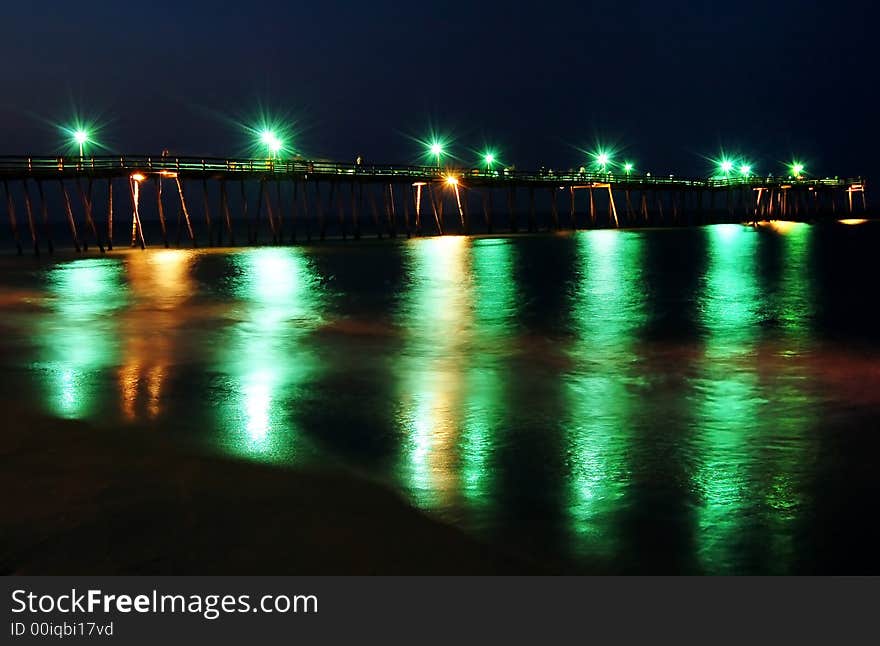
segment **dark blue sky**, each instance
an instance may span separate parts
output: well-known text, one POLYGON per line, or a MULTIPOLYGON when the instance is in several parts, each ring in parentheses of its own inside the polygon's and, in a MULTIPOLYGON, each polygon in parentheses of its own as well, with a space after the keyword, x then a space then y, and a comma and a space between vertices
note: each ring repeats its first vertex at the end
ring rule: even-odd
POLYGON ((2 154, 57 152, 61 137, 46 123, 67 121, 74 110, 103 119, 102 141, 114 151, 240 155, 249 141, 230 119, 257 115, 259 107, 297 121, 296 147, 305 154, 350 160, 360 152, 369 161, 417 161, 420 148, 406 136, 424 136, 431 125, 455 137, 454 152, 469 161, 486 140, 495 144, 503 161, 524 167, 577 167, 596 140, 617 146, 644 171, 703 174, 719 149, 748 155, 760 173, 780 173, 782 163, 797 154, 816 174, 872 174, 877 169, 877 12, 868 1, 626 2, 363 2, 13 2, 6 0, 0 25, 2 154))

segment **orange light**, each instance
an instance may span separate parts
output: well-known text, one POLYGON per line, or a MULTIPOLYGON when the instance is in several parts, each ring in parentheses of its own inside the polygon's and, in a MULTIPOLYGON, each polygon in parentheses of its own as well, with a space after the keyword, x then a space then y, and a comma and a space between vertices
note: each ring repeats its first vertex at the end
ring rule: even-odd
POLYGON ((447 176, 445 180, 446 184, 453 186, 457 185, 459 183, 457 178, 453 176, 447 176))
POLYGON ((145 177, 142 173, 138 172, 131 174, 131 179, 136 182, 144 181, 145 177))
POLYGON ((170 171, 162 170, 159 174, 164 177, 175 178, 177 177, 177 173, 175 172, 170 171))
POLYGON ((846 225, 858 225, 866 223, 869 220, 865 219, 861 219, 852 218, 848 219, 841 219, 837 221, 840 223, 846 225))

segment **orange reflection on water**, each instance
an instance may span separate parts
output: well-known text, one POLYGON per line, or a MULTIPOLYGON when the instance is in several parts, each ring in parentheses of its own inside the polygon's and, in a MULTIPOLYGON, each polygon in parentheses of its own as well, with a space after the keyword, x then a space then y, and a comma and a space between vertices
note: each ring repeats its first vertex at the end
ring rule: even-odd
POLYGON ((799 227, 803 226, 807 226, 805 223, 793 221, 777 220, 770 220, 768 221, 760 221, 756 224, 760 227, 768 228, 780 234, 786 234, 799 227))
POLYGON ((195 286, 190 274, 194 253, 188 250, 165 250, 133 254, 127 258, 126 266, 128 283, 134 300, 132 307, 127 310, 123 321, 126 343, 123 349, 123 362, 118 374, 122 413, 127 420, 136 421, 140 418, 151 420, 158 418, 163 411, 162 395, 175 353, 176 343, 186 323, 188 308, 178 307, 194 293, 195 286))
POLYGON ((868 220, 863 218, 849 218, 847 219, 841 219, 837 221, 841 224, 848 225, 859 225, 868 222, 868 220))
POLYGON ((409 332, 403 381, 401 385, 401 423, 408 436, 408 464, 406 470, 412 480, 409 484, 421 506, 429 508, 447 506, 459 487, 457 454, 464 396, 465 357, 472 327, 472 288, 469 278, 469 242, 466 237, 449 237, 414 241, 407 248, 413 279, 404 301, 402 323, 409 332))

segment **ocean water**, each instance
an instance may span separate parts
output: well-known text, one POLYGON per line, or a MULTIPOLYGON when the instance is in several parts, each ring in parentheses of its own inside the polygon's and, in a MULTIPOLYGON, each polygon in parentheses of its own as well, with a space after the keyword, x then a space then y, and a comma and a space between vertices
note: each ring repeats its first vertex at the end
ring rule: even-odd
POLYGON ((879 572, 876 467, 880 442, 879 224, 772 222, 754 228, 735 224, 673 229, 599 230, 535 236, 443 237, 233 249, 153 249, 32 257, 0 256, 0 397, 39 414, 84 421, 122 433, 136 426, 198 451, 282 465, 352 469, 398 490, 411 504, 486 541, 574 571, 724 573, 879 572))

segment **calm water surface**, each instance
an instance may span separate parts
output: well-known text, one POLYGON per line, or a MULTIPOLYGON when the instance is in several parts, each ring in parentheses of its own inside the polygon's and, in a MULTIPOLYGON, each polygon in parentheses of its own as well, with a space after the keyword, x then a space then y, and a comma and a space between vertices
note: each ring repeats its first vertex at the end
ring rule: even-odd
POLYGON ((880 343, 877 288, 880 227, 778 223, 754 229, 734 224, 675 230, 593 231, 546 237, 427 239, 233 250, 152 250, 70 259, 0 258, 2 394, 40 413, 112 427, 146 426, 188 446, 250 460, 296 465, 349 466, 391 485, 418 506, 480 537, 538 557, 600 572, 878 572, 877 462, 880 445, 880 343))

